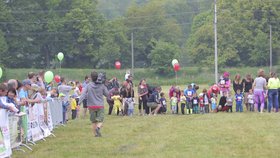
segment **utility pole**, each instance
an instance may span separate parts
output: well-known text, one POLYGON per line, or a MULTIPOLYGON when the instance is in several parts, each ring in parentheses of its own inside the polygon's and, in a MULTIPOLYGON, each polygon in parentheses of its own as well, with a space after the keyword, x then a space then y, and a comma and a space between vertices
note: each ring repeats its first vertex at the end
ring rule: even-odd
POLYGON ((132 59, 131 64, 132 62, 131 71, 131 72, 134 77, 134 41, 133 37, 134 39, 133 33, 132 31, 131 36, 131 61, 132 59))
POLYGON ((217 85, 218 81, 218 57, 217 42, 217 0, 214 0, 214 5, 215 3, 214 8, 214 27, 215 43, 215 82, 217 85))
POLYGON ((272 72, 272 27, 270 24, 270 72, 272 72))

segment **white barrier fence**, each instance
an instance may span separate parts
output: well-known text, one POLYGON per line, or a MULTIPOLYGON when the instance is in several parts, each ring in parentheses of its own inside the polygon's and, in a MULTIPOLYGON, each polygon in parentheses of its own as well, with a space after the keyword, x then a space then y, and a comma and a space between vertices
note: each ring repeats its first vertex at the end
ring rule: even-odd
POLYGON ((43 103, 34 104, 27 107, 22 107, 21 111, 26 112, 27 115, 20 117, 15 116, 4 109, 0 109, 0 158, 10 157, 12 153, 12 150, 20 150, 25 152, 22 147, 32 150, 30 146, 35 145, 35 142, 41 140, 45 140, 44 138, 48 137, 53 134, 51 133, 56 126, 62 125, 62 105, 61 100, 55 99, 50 101, 43 103))

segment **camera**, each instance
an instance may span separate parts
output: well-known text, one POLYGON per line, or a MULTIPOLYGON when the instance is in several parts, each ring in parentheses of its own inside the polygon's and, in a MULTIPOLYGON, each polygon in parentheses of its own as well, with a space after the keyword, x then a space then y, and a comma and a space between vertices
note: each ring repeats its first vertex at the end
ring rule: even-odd
POLYGON ((98 72, 98 76, 97 79, 95 83, 98 84, 104 84, 106 80, 106 73, 104 72, 100 72, 99 74, 98 72))

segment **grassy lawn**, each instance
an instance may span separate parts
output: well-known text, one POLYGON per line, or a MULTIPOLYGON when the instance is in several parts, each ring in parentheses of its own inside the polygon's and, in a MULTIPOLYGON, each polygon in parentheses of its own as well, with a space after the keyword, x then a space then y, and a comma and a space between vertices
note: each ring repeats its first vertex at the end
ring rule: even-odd
MULTIPOLYGON (((14 151, 13 158, 47 158, 51 157, 58 158, 72 158, 79 157, 83 158, 90 157, 100 157, 109 158, 114 157, 118 158, 135 157, 143 158, 182 157, 242 157, 246 158, 251 157, 280 157, 280 139, 279 135, 280 123, 280 119, 279 114, 273 113, 262 113, 264 114, 247 112, 239 113, 217 113, 189 115, 171 115, 171 114, 152 116, 138 116, 138 111, 135 107, 136 116, 130 117, 115 116, 117 115, 108 116, 106 111, 104 127, 102 131, 103 138, 95 138, 92 133, 89 119, 78 119, 70 122, 64 127, 60 127, 54 130, 55 137, 48 137, 46 142, 42 141, 38 142, 37 145, 33 146, 33 151, 27 151, 23 153, 19 151, 14 151)), ((169 87, 164 86, 163 90, 166 94, 169 87)))
POLYGON ((117 116, 106 116, 106 121, 102 130, 103 138, 95 138, 91 132, 91 125, 88 119, 79 119, 68 123, 66 127, 60 127, 53 132, 57 137, 47 138, 46 142, 39 142, 32 149, 35 151, 23 153, 15 151, 13 157, 16 158, 44 158, 55 157, 59 158, 68 157, 109 157, 136 157, 147 158, 154 157, 158 158, 167 157, 253 157, 279 157, 280 137, 279 138, 280 120, 279 114, 257 113, 248 113, 223 113, 198 115, 170 115, 144 116, 123 117, 117 116))

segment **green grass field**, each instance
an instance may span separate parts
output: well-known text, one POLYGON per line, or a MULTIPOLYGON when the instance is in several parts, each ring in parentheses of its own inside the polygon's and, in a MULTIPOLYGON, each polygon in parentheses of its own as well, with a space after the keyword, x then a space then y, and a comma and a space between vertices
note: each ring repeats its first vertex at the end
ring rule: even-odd
MULTIPOLYGON (((253 113, 249 112, 237 113, 217 113, 189 115, 173 115, 169 114, 153 116, 138 116, 138 111, 135 107, 135 116, 131 117, 116 116, 115 114, 108 116, 106 107, 105 122, 101 132, 103 137, 99 138, 95 138, 92 133, 91 124, 88 118, 84 119, 78 118, 77 120, 71 121, 64 127, 60 127, 54 130, 55 137, 48 137, 46 142, 42 141, 38 142, 37 145, 33 146, 33 151, 27 151, 23 153, 19 151, 14 151, 13 158, 74 158, 78 157, 82 158, 93 157, 112 158, 110 157, 123 158, 137 157, 142 158, 183 157, 201 157, 212 158, 237 157, 248 158, 263 157, 267 158, 272 157, 280 157, 280 139, 279 135, 280 123, 280 118, 278 113, 253 113)), ((164 86, 163 90, 166 94, 169 87, 164 86)))
POLYGON ((32 152, 28 151, 24 153, 15 150, 13 158, 47 158, 51 157, 56 158, 72 158, 79 157, 83 158, 90 157, 100 157, 109 158, 113 157, 120 158, 122 157, 127 158, 131 157, 148 158, 153 157, 157 158, 168 157, 205 157, 209 158, 224 157, 267 157, 279 157, 280 137, 279 138, 280 120, 279 114, 257 113, 243 113, 224 113, 197 115, 168 115, 146 116, 120 117, 122 116, 107 116, 102 131, 103 138, 94 138, 91 129, 91 125, 88 119, 80 119, 69 122, 66 127, 60 127, 54 131, 56 138, 52 137, 48 138, 46 142, 40 141, 33 148, 32 152))

